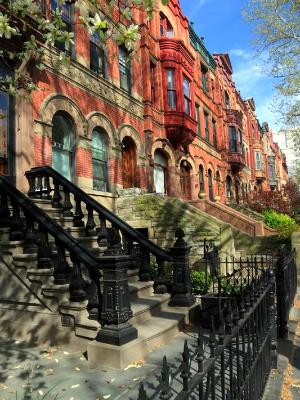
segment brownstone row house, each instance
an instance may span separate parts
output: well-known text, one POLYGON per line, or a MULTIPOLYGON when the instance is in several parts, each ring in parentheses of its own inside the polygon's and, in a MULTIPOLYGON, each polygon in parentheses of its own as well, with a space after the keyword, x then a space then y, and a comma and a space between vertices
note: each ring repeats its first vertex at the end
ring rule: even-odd
MULTIPOLYGON (((128 52, 109 38, 103 50, 96 35, 90 37, 87 30, 82 24, 76 23, 80 14, 87 12, 82 2, 67 3, 62 8, 66 29, 75 31, 75 45, 70 49, 71 65, 60 64, 55 58, 62 46, 45 49, 44 61, 46 68, 42 72, 28 63, 27 74, 40 88, 29 96, 21 88, 15 98, 0 91, 0 110, 4 117, 0 121, 0 174, 10 176, 21 190, 27 190, 24 172, 34 166, 49 165, 109 206, 113 205, 113 199, 125 189, 135 188, 193 201, 203 197, 224 203, 232 200, 239 201, 246 194, 256 190, 269 190, 281 187, 288 179, 285 157, 272 138, 272 132, 266 123, 260 125, 255 114, 255 103, 253 99, 242 99, 232 79, 232 66, 228 54, 210 54, 181 10, 178 0, 171 0, 168 6, 162 6, 151 21, 147 23, 143 12, 135 11, 135 17, 141 28, 142 37, 136 55, 128 63, 128 52)), ((56 1, 44 0, 43 10, 49 18, 56 7, 60 7, 56 1)), ((0 73, 7 76, 14 73, 10 65, 3 62, 0 67, 0 73)))

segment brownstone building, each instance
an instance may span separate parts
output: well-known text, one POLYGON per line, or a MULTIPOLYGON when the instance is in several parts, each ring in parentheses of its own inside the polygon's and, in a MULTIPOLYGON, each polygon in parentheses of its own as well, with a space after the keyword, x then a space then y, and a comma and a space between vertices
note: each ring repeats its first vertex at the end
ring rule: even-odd
MULTIPOLYGON (((254 99, 242 99, 232 79, 233 70, 228 54, 210 54, 182 12, 178 0, 171 0, 168 6, 162 6, 148 24, 143 14, 136 10, 135 17, 141 28, 142 37, 135 56, 129 63, 126 49, 118 46, 110 37, 102 49, 96 36, 89 36, 86 27, 76 22, 79 16, 87 12, 81 2, 67 3, 63 9, 63 18, 68 28, 75 31, 75 44, 70 51, 70 66, 56 60, 58 48, 46 48, 44 54, 45 70, 41 71, 28 64, 27 75, 40 88, 23 97, 21 88, 15 98, 4 92, 0 95, 1 122, 0 153, 0 173, 11 176, 22 191, 27 188, 23 175, 31 166, 50 165, 91 194, 99 198, 112 208, 114 198, 124 189, 139 188, 146 192, 154 192, 191 201, 205 198, 223 203, 234 200, 239 201, 246 194, 254 190, 269 190, 283 185, 287 180, 287 170, 284 156, 272 139, 272 133, 266 124, 260 125, 255 114, 254 99)), ((45 12, 50 19, 53 8, 58 7, 55 1, 45 0, 45 12)), ((13 69, 1 63, 1 75, 13 74, 13 69)))

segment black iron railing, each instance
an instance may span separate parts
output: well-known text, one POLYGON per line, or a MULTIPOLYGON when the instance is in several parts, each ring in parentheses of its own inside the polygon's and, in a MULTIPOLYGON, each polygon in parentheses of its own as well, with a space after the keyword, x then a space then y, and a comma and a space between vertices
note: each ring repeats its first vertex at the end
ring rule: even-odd
POLYGON ((86 267, 89 273, 93 275, 93 272, 99 268, 99 264, 86 248, 81 245, 67 232, 29 199, 8 182, 5 178, 0 177, 0 227, 9 227, 9 239, 13 241, 23 241, 23 252, 27 254, 37 253, 38 257, 38 268, 53 268, 54 283, 58 285, 70 283, 70 301, 85 301, 87 298, 85 289, 86 285, 82 278, 81 272, 82 264, 86 267), (67 261, 66 252, 68 252, 71 260, 72 266, 67 261))
MULTIPOLYGON (((233 297, 229 296, 220 316, 217 329, 216 329, 213 316, 210 330, 205 340, 205 331, 200 327, 196 349, 193 355, 186 341, 184 346, 180 368, 180 378, 172 374, 165 356, 162 363, 161 380, 159 384, 159 390, 154 390, 160 394, 154 398, 179 400, 198 399, 202 400, 209 399, 236 400, 240 399, 259 400, 262 396, 267 378, 272 367, 276 365, 276 335, 275 302, 275 277, 271 269, 257 271, 254 275, 251 283, 245 287, 239 300, 233 297)), ((153 384, 142 383, 140 386, 138 400, 146 400, 152 398, 153 384), (147 392, 151 393, 149 398, 147 392)))
POLYGON ((113 227, 119 230, 122 236, 122 244, 127 254, 133 255, 137 262, 137 266, 139 269, 139 276, 141 281, 151 281, 150 266, 150 254, 156 257, 158 268, 158 278, 160 284, 155 284, 155 291, 161 293, 166 291, 166 285, 161 285, 162 278, 159 273, 163 270, 163 265, 165 261, 171 261, 170 253, 154 243, 102 205, 52 168, 47 166, 33 168, 25 173, 29 183, 29 190, 28 194, 30 198, 46 198, 51 199, 52 208, 61 208, 64 216, 73 217, 74 225, 84 227, 88 236, 92 236, 98 233, 98 243, 106 243, 108 236, 108 224, 113 227), (85 219, 85 212, 87 216, 85 219))
POLYGON ((0 227, 9 227, 9 241, 19 241, 19 246, 23 247, 23 254, 37 254, 37 268, 42 269, 46 268, 53 270, 53 285, 60 285, 69 284, 70 302, 84 302, 88 299, 87 309, 91 319, 97 319, 102 326, 97 336, 96 340, 117 345, 121 345, 137 338, 137 330, 129 323, 132 313, 130 302, 127 271, 132 262, 132 256, 124 254, 118 229, 114 226, 110 232, 107 248, 101 257, 101 261, 51 218, 30 199, 25 196, 8 182, 5 178, 0 177, 0 227), (89 276, 89 281, 83 279, 82 271, 85 266, 89 276), (100 292, 103 285, 103 294, 100 292), (110 300, 113 296, 113 305, 110 300))
POLYGON ((277 316, 278 334, 281 338, 287 336, 288 332, 288 323, 290 310, 293 304, 297 290, 297 270, 295 258, 296 254, 295 249, 293 249, 288 244, 282 248, 278 259, 276 265, 276 273, 277 295, 277 316))

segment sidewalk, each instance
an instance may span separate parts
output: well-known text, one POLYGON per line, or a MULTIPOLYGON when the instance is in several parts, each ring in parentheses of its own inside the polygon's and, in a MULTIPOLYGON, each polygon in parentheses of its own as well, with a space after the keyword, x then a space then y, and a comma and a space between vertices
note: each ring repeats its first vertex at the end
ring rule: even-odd
POLYGON ((150 353, 145 362, 134 364, 120 371, 104 367, 97 369, 90 369, 86 359, 81 352, 72 352, 64 348, 54 347, 31 347, 24 342, 0 338, 0 400, 23 400, 25 387, 28 381, 28 372, 32 367, 33 371, 31 380, 33 389, 32 400, 120 400, 136 400, 138 396, 138 388, 141 381, 153 384, 154 388, 158 388, 160 378, 163 356, 166 355, 168 359, 173 361, 170 366, 172 370, 180 364, 180 358, 185 339, 193 350, 195 346, 197 333, 187 331, 181 333, 167 345, 150 353), (48 391, 51 392, 45 396, 48 391))
POLYGON ((294 305, 290 313, 289 330, 289 338, 279 340, 278 345, 278 369, 272 371, 268 380, 264 395, 263 400, 300 400, 300 287, 298 287, 297 293, 294 305))

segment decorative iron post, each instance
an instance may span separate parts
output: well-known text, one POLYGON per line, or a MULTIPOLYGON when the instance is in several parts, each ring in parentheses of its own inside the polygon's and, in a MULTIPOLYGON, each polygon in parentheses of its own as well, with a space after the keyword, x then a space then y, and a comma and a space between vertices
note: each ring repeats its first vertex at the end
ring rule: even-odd
POLYGON ((276 282, 275 275, 272 269, 271 268, 268 272, 271 283, 271 286, 269 294, 270 298, 270 318, 271 338, 272 364, 272 368, 277 368, 277 338, 276 305, 276 282))
POLYGON ((124 254, 121 244, 121 240, 119 232, 117 228, 113 227, 110 231, 109 247, 101 258, 101 267, 103 270, 103 288, 102 307, 100 321, 102 328, 99 332, 96 338, 97 341, 114 345, 120 346, 129 342, 137 338, 138 334, 137 329, 128 322, 133 315, 130 303, 127 270, 132 261, 132 256, 124 254))
POLYGON ((192 294, 192 290, 190 274, 189 263, 189 253, 192 246, 188 246, 184 239, 185 234, 183 230, 179 228, 175 233, 176 241, 173 248, 170 249, 171 255, 173 259, 173 281, 172 296, 169 305, 178 307, 189 307, 195 303, 195 299, 192 294))

